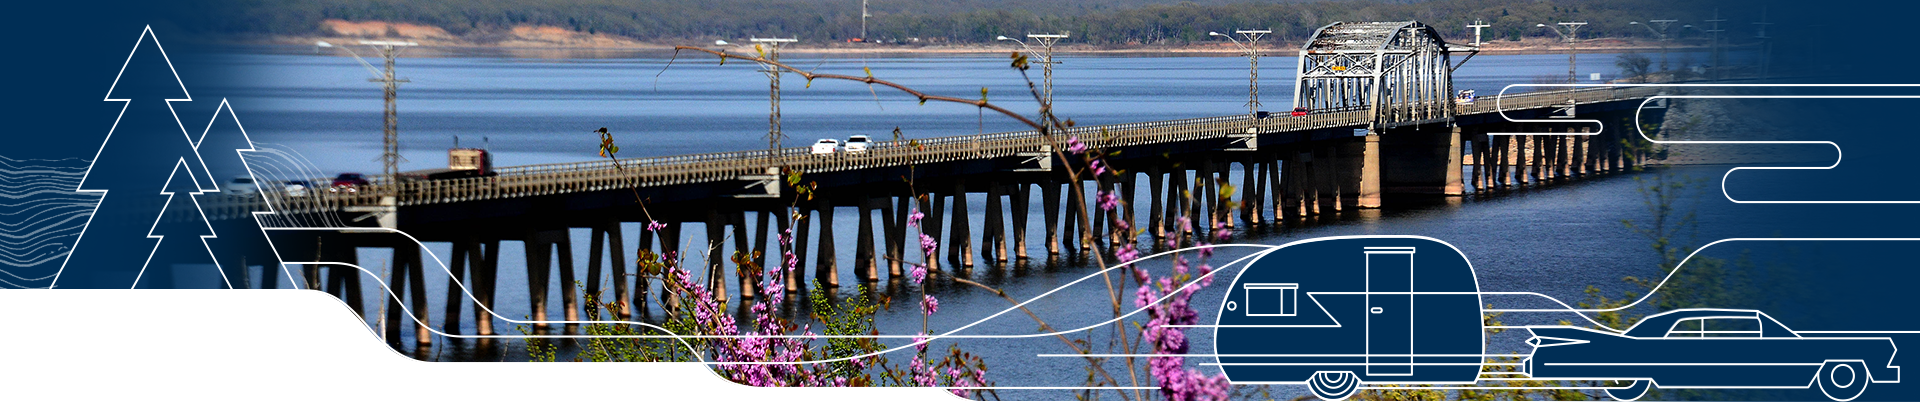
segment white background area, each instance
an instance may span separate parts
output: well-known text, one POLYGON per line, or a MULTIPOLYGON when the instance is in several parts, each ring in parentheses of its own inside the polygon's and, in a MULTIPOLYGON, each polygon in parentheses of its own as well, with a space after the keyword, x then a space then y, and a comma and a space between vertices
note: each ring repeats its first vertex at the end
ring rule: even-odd
POLYGON ((8 290, 0 293, 0 307, 6 308, 0 341, 6 352, 0 356, 0 387, 9 402, 347 402, 463 403, 468 402, 716 402, 845 403, 965 402, 936 388, 755 388, 727 382, 702 365, 686 363, 430 363, 407 358, 389 349, 336 298, 317 291, 295 290, 8 290))

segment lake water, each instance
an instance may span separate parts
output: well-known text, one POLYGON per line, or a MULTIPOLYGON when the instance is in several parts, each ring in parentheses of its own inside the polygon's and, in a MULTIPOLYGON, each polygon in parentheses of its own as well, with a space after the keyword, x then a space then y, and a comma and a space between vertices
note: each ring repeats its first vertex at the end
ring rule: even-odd
MULTIPOLYGON (((400 126, 405 170, 439 167, 457 135, 464 147, 488 143, 501 166, 595 160, 598 127, 610 128, 628 158, 766 148, 767 82, 748 63, 715 64, 712 58, 686 56, 668 68, 663 54, 613 58, 531 59, 485 55, 401 59, 400 126)), ((1656 276, 1658 260, 1646 240, 1620 223, 1652 219, 1632 174, 1497 195, 1394 203, 1385 210, 1351 212, 1277 230, 1237 235, 1233 242, 1274 245, 1316 237, 1364 234, 1422 235, 1448 241, 1463 251, 1475 266, 1483 291, 1537 291, 1570 302, 1582 300, 1584 288, 1595 284, 1615 297, 1629 288, 1623 276, 1656 276)), ((245 67, 230 86, 195 90, 229 98, 252 139, 301 152, 322 172, 379 172, 381 92, 355 60, 295 48, 222 56, 215 61, 245 67)), ((1247 66, 1243 57, 1094 57, 1064 54, 1054 76, 1058 114, 1087 125, 1245 113, 1247 66)), ((860 132, 884 136, 898 126, 910 138, 1018 130, 1016 122, 962 106, 917 103, 890 90, 842 82, 807 83, 789 74, 783 87, 783 121, 789 147, 860 132)), ((985 85, 989 98, 1019 112, 1035 109, 1022 80, 1002 55, 888 57, 794 55, 784 58, 793 65, 850 75, 872 74, 933 93, 972 98, 985 85)), ((958 340, 962 348, 987 358, 991 380, 1002 386, 1076 386, 1086 378, 1085 360, 1034 356, 1071 352, 1054 337, 958 340)), ((1456 72, 1456 88, 1492 95, 1506 85, 1565 77, 1566 55, 1477 56, 1456 72)), ((1022 301, 1092 273, 1095 268, 1038 261, 1010 268, 976 267, 970 275, 1022 301)), ((1034 302, 1028 307, 1058 329, 1072 329, 1111 319, 1106 287, 1097 277, 1034 302)), ((941 298, 941 309, 928 323, 935 333, 952 330, 1007 308, 1009 303, 980 289, 938 281, 928 290, 941 298)), ((1734 205, 1703 191, 1683 200, 1684 207, 1699 214, 1699 240, 1766 231, 1766 225, 1745 219, 1771 208, 1734 205)), ((502 244, 498 313, 517 320, 528 315, 522 251, 516 241, 502 244)), ((898 302, 878 315, 883 334, 912 335, 921 323, 916 288, 883 281, 881 290, 898 302)), ((1292 57, 1263 58, 1261 92, 1265 110, 1290 110, 1292 57)), ((514 342, 501 351, 478 352, 466 344, 440 343, 427 359, 454 360, 524 360, 524 351, 514 342)), ((1016 311, 967 328, 966 335, 1013 335, 1035 333, 1034 321, 1016 311)), ((1210 322, 1232 273, 1223 273, 1221 282, 1193 297, 1204 324, 1210 322)), ((1614 54, 1580 55, 1579 72, 1614 77, 1614 54)), ((841 294, 853 293, 852 248, 849 242, 839 253, 841 294)), ((428 276, 433 318, 442 315, 447 278, 428 276)), ((1038 203, 1034 204, 1029 252, 1045 257, 1038 203)), ((854 240, 855 212, 843 207, 835 228, 840 240, 854 240)), ((1221 248, 1211 262, 1218 265, 1257 251, 1252 248, 1221 248)), ((1099 352, 1112 338, 1110 327, 1069 337, 1091 339, 1099 352)), ((1072 399, 1071 393, 1008 391, 1002 397, 1072 399)), ((362 249, 360 263, 375 269, 385 260, 385 249, 362 249)), ((586 230, 575 230, 574 252, 583 269, 588 246, 586 230)), ((1697 167, 1674 170, 1698 178, 1717 177, 1725 168, 1697 167)), ((1193 330, 1194 352, 1211 352, 1206 330, 1193 330)), ((1550 323, 1560 316, 1506 317, 1508 323, 1550 323)), ((1493 352, 1525 351, 1517 341, 1497 341, 1493 352)), ((628 250, 637 249, 637 224, 626 224, 628 250)), ((701 224, 688 224, 688 243, 701 243, 701 224)), ((445 260, 451 246, 430 242, 428 251, 445 260)), ((559 292, 554 293, 548 317, 560 320, 559 292)), ((1675 53, 1672 60, 1707 60, 1704 54, 1675 53)), ((969 207, 984 209, 984 194, 973 194, 969 207)), ((1169 268, 1165 260, 1145 265, 1160 274, 1169 268)), ((379 307, 378 293, 368 293, 369 312, 379 307)), ((1287 399, 1305 392, 1283 389, 1275 393, 1287 399)), ((1125 381, 1125 368, 1107 367, 1125 381)), ((428 258, 429 275, 442 271, 428 258)), ((947 342, 935 341, 935 352, 943 352, 947 342)))

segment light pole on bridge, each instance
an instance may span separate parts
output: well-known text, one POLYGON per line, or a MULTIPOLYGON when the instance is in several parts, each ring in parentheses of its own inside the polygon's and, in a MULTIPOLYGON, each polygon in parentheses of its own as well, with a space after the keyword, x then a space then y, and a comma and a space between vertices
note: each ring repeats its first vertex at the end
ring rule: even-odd
POLYGON ((1668 33, 1671 24, 1679 21, 1672 19, 1659 19, 1655 20, 1649 20, 1647 24, 1643 24, 1637 21, 1630 22, 1629 25, 1639 25, 1646 28, 1657 36, 1661 47, 1661 59, 1660 70, 1663 71, 1669 70, 1668 59, 1668 47, 1671 39, 1668 33))
POLYGON ((1578 41, 1577 36, 1577 30, 1587 24, 1586 22, 1558 22, 1557 26, 1566 27, 1565 31, 1558 27, 1551 26, 1544 24, 1536 24, 1536 27, 1542 27, 1549 28, 1564 38, 1569 45, 1569 79, 1568 83, 1572 83, 1576 82, 1576 70, 1575 65, 1578 41))
POLYGON ((1247 40, 1243 42, 1235 39, 1231 36, 1217 32, 1209 32, 1210 36, 1225 37, 1245 51, 1249 61, 1249 100, 1246 105, 1249 109, 1249 116, 1258 116, 1258 110, 1261 105, 1258 100, 1258 63, 1260 55, 1256 44, 1265 34, 1270 34, 1271 30, 1238 30, 1233 33, 1241 35, 1247 40))
MULTIPOLYGON (((768 76, 770 85, 770 101, 769 130, 767 136, 769 148, 769 159, 773 158, 782 145, 783 135, 781 128, 780 84, 782 72, 779 68, 770 64, 761 63, 762 67, 760 71, 768 76)), ((797 38, 763 38, 753 37, 749 39, 761 56, 770 61, 778 61, 780 47, 785 44, 797 42, 797 38)), ((723 40, 716 40, 714 45, 725 46, 731 44, 723 40)))
POLYGON ((1030 54, 1037 53, 1041 55, 1041 61, 1037 63, 1043 66, 1042 102, 1051 110, 1053 92, 1052 77, 1053 65, 1059 63, 1053 60, 1053 47, 1059 41, 1069 37, 1070 32, 1064 32, 1059 34, 1026 34, 1027 38, 1041 45, 1042 51, 1037 52, 1025 42, 1018 39, 1005 36, 998 36, 996 40, 1007 41, 1012 41, 1018 44, 1030 54))
MULTIPOLYGON (((416 42, 388 41, 359 41, 360 44, 369 46, 379 50, 384 60, 384 69, 375 69, 372 65, 347 47, 341 47, 363 65, 374 77, 367 80, 371 82, 382 83, 384 104, 383 135, 383 151, 381 156, 384 178, 390 183, 396 182, 397 166, 404 158, 400 156, 397 135, 397 116, 396 101, 398 84, 411 82, 403 78, 397 78, 394 71, 395 61, 400 47, 417 46, 416 42)), ((316 47, 331 48, 333 44, 323 41, 318 41, 316 47)))

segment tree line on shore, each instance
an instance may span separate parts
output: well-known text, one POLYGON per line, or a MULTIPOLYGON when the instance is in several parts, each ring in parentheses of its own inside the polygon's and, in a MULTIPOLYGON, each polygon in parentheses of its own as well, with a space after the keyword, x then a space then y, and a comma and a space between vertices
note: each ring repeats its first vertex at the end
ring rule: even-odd
MULTIPOLYGON (((873 0, 865 40, 931 44, 986 43, 1001 35, 1070 31, 1072 42, 1099 46, 1176 45, 1212 41, 1207 32, 1270 28, 1276 41, 1301 41, 1320 27, 1335 21, 1422 21, 1458 42, 1469 42, 1473 34, 1467 25, 1479 20, 1491 25, 1484 34, 1487 40, 1558 36, 1549 29, 1535 26, 1563 21, 1589 21, 1580 31, 1581 37, 1655 37, 1646 28, 1628 24, 1656 19, 1680 19, 1668 32, 1679 37, 1705 37, 1706 31, 1682 29, 1681 24, 1703 25, 1718 8, 1729 37, 1751 36, 1749 22, 1758 20, 1762 11, 1735 7, 1722 1, 1682 2, 1663 0, 1434 0, 1428 1, 1356 0, 1238 3, 1228 0, 1171 3, 1152 0, 1070 0, 1032 7, 1009 0, 940 0, 904 1, 873 0)), ((842 42, 862 36, 860 0, 733 0, 725 2, 698 2, 679 0, 485 0, 450 2, 427 0, 195 0, 202 4, 170 19, 181 27, 216 35, 326 35, 325 20, 404 22, 439 27, 455 35, 482 43, 513 26, 554 26, 588 34, 605 34, 651 42, 670 43, 753 37, 796 37, 808 42, 842 42)))

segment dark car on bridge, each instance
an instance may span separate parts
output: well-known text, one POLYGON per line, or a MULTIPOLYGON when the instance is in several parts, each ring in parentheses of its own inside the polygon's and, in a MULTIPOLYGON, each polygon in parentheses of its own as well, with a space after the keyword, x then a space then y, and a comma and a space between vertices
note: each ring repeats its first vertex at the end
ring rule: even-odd
POLYGON ((1652 384, 1665 388, 1810 388, 1816 385, 1828 398, 1843 402, 1859 397, 1869 383, 1899 383, 1900 368, 1891 364, 1897 348, 1889 337, 1808 337, 1789 329, 1764 313, 1752 310, 1684 309, 1649 316, 1621 334, 1568 326, 1538 326, 1526 328, 1535 335, 1526 342, 1536 348, 1521 371, 1536 379, 1571 380, 1613 380, 1631 383, 1605 391, 1616 400, 1639 399, 1652 384))
POLYGON ((330 184, 329 191, 337 193, 357 193, 358 189, 369 184, 369 181, 360 173, 341 173, 330 184))

